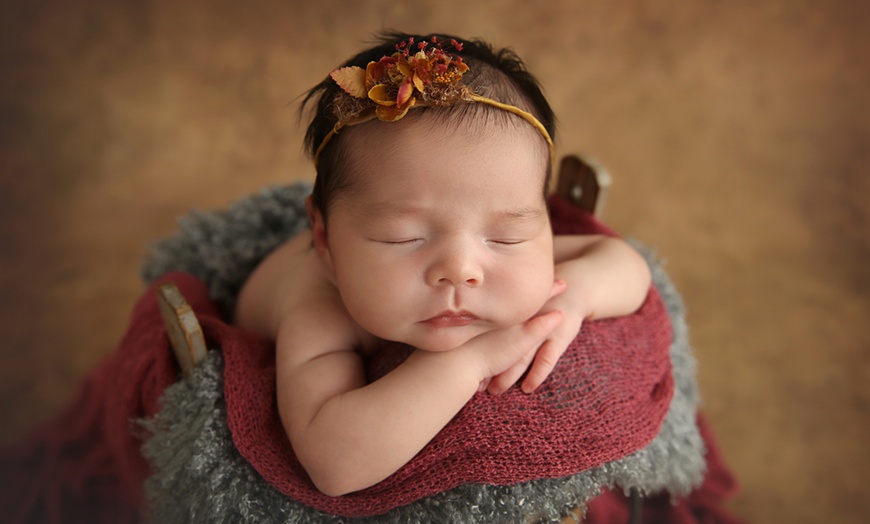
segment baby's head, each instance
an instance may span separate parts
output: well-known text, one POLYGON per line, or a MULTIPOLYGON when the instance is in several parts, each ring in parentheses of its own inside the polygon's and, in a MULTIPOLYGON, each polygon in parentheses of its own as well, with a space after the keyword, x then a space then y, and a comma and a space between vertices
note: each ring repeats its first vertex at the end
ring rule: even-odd
MULTIPOLYGON (((433 38, 451 55, 469 67, 460 81, 470 92, 527 112, 541 125, 547 136, 539 135, 542 147, 551 147, 555 136, 555 117, 536 79, 527 72, 522 61, 509 49, 494 50, 488 43, 478 40, 460 40, 454 36, 440 34, 414 35, 399 33, 386 33, 381 35, 379 43, 349 59, 340 68, 355 66, 364 69, 372 62, 377 62, 396 53, 398 46, 413 56, 423 42, 431 50, 433 38)), ((306 149, 316 163, 317 173, 312 201, 320 211, 327 214, 333 199, 353 184, 354 165, 367 160, 348 154, 348 128, 332 137, 332 132, 354 118, 354 107, 347 107, 354 102, 331 76, 310 90, 302 106, 316 101, 316 108, 305 137, 306 149)), ((412 108, 408 115, 417 118, 427 114, 432 117, 429 126, 434 132, 439 128, 450 133, 463 128, 471 131, 498 133, 506 128, 530 126, 530 122, 503 109, 482 103, 460 101, 452 104, 412 108)), ((552 166, 548 164, 543 173, 542 189, 546 190, 552 166)))
POLYGON ((550 296, 553 282, 552 238, 545 197, 552 155, 553 115, 535 80, 525 71, 520 60, 508 51, 493 52, 484 42, 458 42, 450 36, 416 36, 391 34, 378 46, 350 59, 342 70, 313 89, 306 101, 318 99, 316 113, 307 133, 307 146, 317 165, 317 180, 309 206, 316 248, 332 274, 350 315, 368 332, 385 339, 404 342, 428 350, 449 350, 486 331, 519 323, 535 314, 550 296), (443 76, 462 75, 460 82, 435 93, 448 103, 433 105, 429 69, 414 84, 427 92, 411 89, 413 101, 407 95, 408 62, 397 70, 393 58, 398 42, 400 53, 411 47, 408 57, 422 51, 443 76), (397 80, 395 85, 372 89, 372 76, 397 80), (368 81, 364 71, 369 63, 386 64, 395 70, 385 72, 369 65, 368 81), (375 107, 392 102, 388 107, 375 115, 375 107))

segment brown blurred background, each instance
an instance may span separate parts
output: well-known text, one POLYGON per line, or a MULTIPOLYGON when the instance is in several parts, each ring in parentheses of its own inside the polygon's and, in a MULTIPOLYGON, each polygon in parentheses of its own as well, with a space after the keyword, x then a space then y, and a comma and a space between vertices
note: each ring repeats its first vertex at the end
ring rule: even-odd
POLYGON ((61 408, 82 376, 117 343, 133 303, 143 289, 136 270, 149 241, 173 232, 176 218, 189 210, 221 207, 268 184, 311 178, 312 169, 302 155, 296 98, 381 28, 451 32, 514 47, 542 81, 560 120, 559 153, 582 152, 599 159, 616 177, 604 218, 619 231, 657 249, 686 300, 706 412, 744 489, 730 508, 754 523, 867 522, 870 485, 870 269, 870 30, 870 4, 856 0, 674 1, 489 1, 443 0, 425 3, 374 1, 48 1, 6 0, 0 18, 0 416, 3 442, 11 442, 61 408))

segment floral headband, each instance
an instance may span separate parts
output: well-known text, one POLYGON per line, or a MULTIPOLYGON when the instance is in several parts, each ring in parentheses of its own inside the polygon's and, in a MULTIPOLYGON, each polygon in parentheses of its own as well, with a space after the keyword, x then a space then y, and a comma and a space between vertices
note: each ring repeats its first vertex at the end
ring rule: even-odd
MULTIPOLYGON (((440 42, 433 36, 430 42, 422 41, 416 45, 418 51, 413 54, 414 38, 396 44, 396 53, 369 63, 365 69, 357 66, 349 66, 334 70, 329 76, 342 88, 333 105, 337 122, 318 147, 314 159, 316 166, 322 152, 331 139, 343 128, 377 119, 386 122, 395 122, 402 118, 414 107, 448 106, 463 102, 473 102, 486 104, 520 116, 539 131, 548 144, 551 166, 554 161, 554 144, 547 130, 534 115, 517 107, 476 94, 460 82, 462 75, 470 69, 461 57, 454 57, 443 50, 440 42)), ((451 45, 458 51, 462 51, 463 44, 451 39, 451 45)))

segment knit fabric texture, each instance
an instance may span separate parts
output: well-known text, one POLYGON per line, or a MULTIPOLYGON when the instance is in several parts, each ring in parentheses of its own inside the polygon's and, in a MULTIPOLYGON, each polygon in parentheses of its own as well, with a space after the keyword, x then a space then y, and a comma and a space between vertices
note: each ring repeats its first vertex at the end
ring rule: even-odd
MULTIPOLYGON (((273 347, 261 341, 246 342, 244 331, 226 338, 192 377, 166 389, 159 414, 146 423, 153 435, 143 449, 156 471, 146 484, 151 517, 158 522, 212 521, 301 522, 496 522, 557 520, 607 487, 636 488, 643 493, 686 493, 704 477, 704 446, 695 422, 698 398, 681 300, 659 264, 644 250, 653 270, 655 286, 639 311, 631 316, 586 323, 548 380, 533 396, 513 390, 500 397, 479 393, 411 462, 377 486, 342 497, 327 497, 315 489, 296 459, 276 415, 273 347)), ((170 271, 188 271, 206 283, 212 298, 226 312, 231 311, 236 293, 252 269, 276 245, 306 226, 303 201, 310 188, 304 185, 267 189, 222 211, 191 214, 182 221, 180 234, 156 243, 142 270, 148 281, 170 271)), ((556 233, 608 232, 600 223, 556 197, 550 204, 556 233)), ((400 364, 408 348, 395 344, 370 361, 368 371, 373 379, 400 364)))

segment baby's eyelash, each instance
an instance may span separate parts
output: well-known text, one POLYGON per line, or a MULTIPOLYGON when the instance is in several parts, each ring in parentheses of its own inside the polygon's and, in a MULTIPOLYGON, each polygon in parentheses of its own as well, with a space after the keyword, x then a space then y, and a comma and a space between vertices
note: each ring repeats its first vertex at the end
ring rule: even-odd
POLYGON ((422 239, 416 238, 412 239, 397 241, 389 241, 383 240, 377 241, 380 243, 390 245, 397 245, 395 246, 404 245, 410 245, 418 242, 422 239))
POLYGON ((491 242, 501 245, 508 245, 508 246, 521 244, 525 242, 525 240, 491 240, 491 242))

